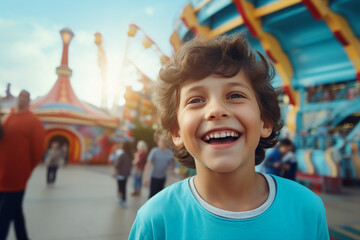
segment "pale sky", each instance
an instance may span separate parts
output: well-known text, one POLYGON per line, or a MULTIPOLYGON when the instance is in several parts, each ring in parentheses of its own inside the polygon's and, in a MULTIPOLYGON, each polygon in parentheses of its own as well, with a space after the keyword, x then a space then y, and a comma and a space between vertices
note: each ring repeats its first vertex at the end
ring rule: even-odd
MULTIPOLYGON (((61 63, 62 44, 59 31, 65 27, 71 28, 75 35, 69 47, 69 67, 74 71, 71 80, 74 91, 80 99, 99 106, 101 93, 101 77, 99 68, 97 64, 97 47, 94 43, 94 34, 99 31, 103 36, 103 41, 108 63, 108 106, 112 106, 115 91, 124 92, 120 87, 117 91, 116 87, 120 80, 122 85, 131 84, 134 80, 126 69, 120 78, 120 71, 125 54, 128 26, 131 22, 138 25, 160 48, 166 55, 172 55, 172 50, 169 39, 181 11, 188 1, 182 0, 71 0, 54 1, 37 0, 1 0, 0 5, 0 96, 5 96, 6 83, 12 83, 12 94, 17 96, 21 89, 26 89, 31 93, 32 99, 44 95, 51 89, 57 78, 55 70, 61 63)), ((155 78, 160 65, 159 60, 159 53, 155 48, 145 49, 141 43, 143 33, 139 32, 135 38, 130 38, 127 50, 127 56, 150 77, 155 78)))

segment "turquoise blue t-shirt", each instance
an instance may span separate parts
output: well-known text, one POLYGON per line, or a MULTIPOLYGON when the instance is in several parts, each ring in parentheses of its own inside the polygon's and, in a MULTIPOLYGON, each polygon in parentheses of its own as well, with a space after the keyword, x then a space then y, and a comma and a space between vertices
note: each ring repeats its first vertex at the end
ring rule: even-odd
POLYGON ((191 177, 168 187, 156 195, 140 208, 130 233, 129 239, 144 240, 154 239, 158 240, 167 239, 187 239, 226 240, 243 239, 250 240, 269 239, 280 240, 284 239, 329 240, 325 209, 321 199, 307 188, 295 182, 275 176, 265 175, 269 185, 269 196, 267 201, 257 209, 247 212, 238 213, 221 210, 205 203, 194 190, 191 177))

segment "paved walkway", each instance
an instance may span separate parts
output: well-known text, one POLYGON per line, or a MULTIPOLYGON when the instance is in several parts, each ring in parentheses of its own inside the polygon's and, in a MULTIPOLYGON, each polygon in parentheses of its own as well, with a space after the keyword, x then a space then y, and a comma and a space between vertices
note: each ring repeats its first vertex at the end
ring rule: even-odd
MULTIPOLYGON (((28 184, 28 188, 25 196, 24 209, 29 236, 33 240, 80 240, 84 239, 95 240, 121 240, 127 238, 138 208, 145 203, 148 195, 148 189, 144 190, 141 197, 128 197, 128 208, 124 209, 117 204, 117 187, 116 182, 111 176, 112 166, 87 166, 77 165, 69 166, 59 169, 56 184, 52 187, 47 187, 45 183, 46 168, 40 164, 35 170, 28 184)), ((360 239, 360 188, 344 189, 342 195, 322 195, 327 211, 328 222, 333 239, 360 239)), ((12 227, 9 236, 9 240, 15 239, 12 227)), ((168 178, 168 184, 175 182, 177 178, 168 178)), ((131 193, 131 179, 128 185, 128 193, 131 193)))

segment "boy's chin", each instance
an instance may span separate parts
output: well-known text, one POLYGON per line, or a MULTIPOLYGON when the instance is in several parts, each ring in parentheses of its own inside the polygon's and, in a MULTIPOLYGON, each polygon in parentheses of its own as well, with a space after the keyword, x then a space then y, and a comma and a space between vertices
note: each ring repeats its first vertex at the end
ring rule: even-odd
POLYGON ((236 170, 240 167, 241 164, 237 162, 236 163, 234 162, 231 163, 227 162, 228 163, 220 162, 215 163, 217 162, 204 163, 200 161, 196 161, 198 162, 204 167, 211 171, 215 173, 228 173, 232 172, 236 170))

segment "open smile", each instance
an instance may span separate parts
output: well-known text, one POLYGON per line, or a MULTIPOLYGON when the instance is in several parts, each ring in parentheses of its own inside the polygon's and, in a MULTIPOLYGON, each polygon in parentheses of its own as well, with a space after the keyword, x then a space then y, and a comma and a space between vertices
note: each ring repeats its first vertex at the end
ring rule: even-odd
POLYGON ((242 133, 239 132, 234 130, 226 129, 228 130, 215 130, 207 132, 202 138, 203 141, 209 144, 223 144, 230 143, 234 142, 241 137, 242 133))

